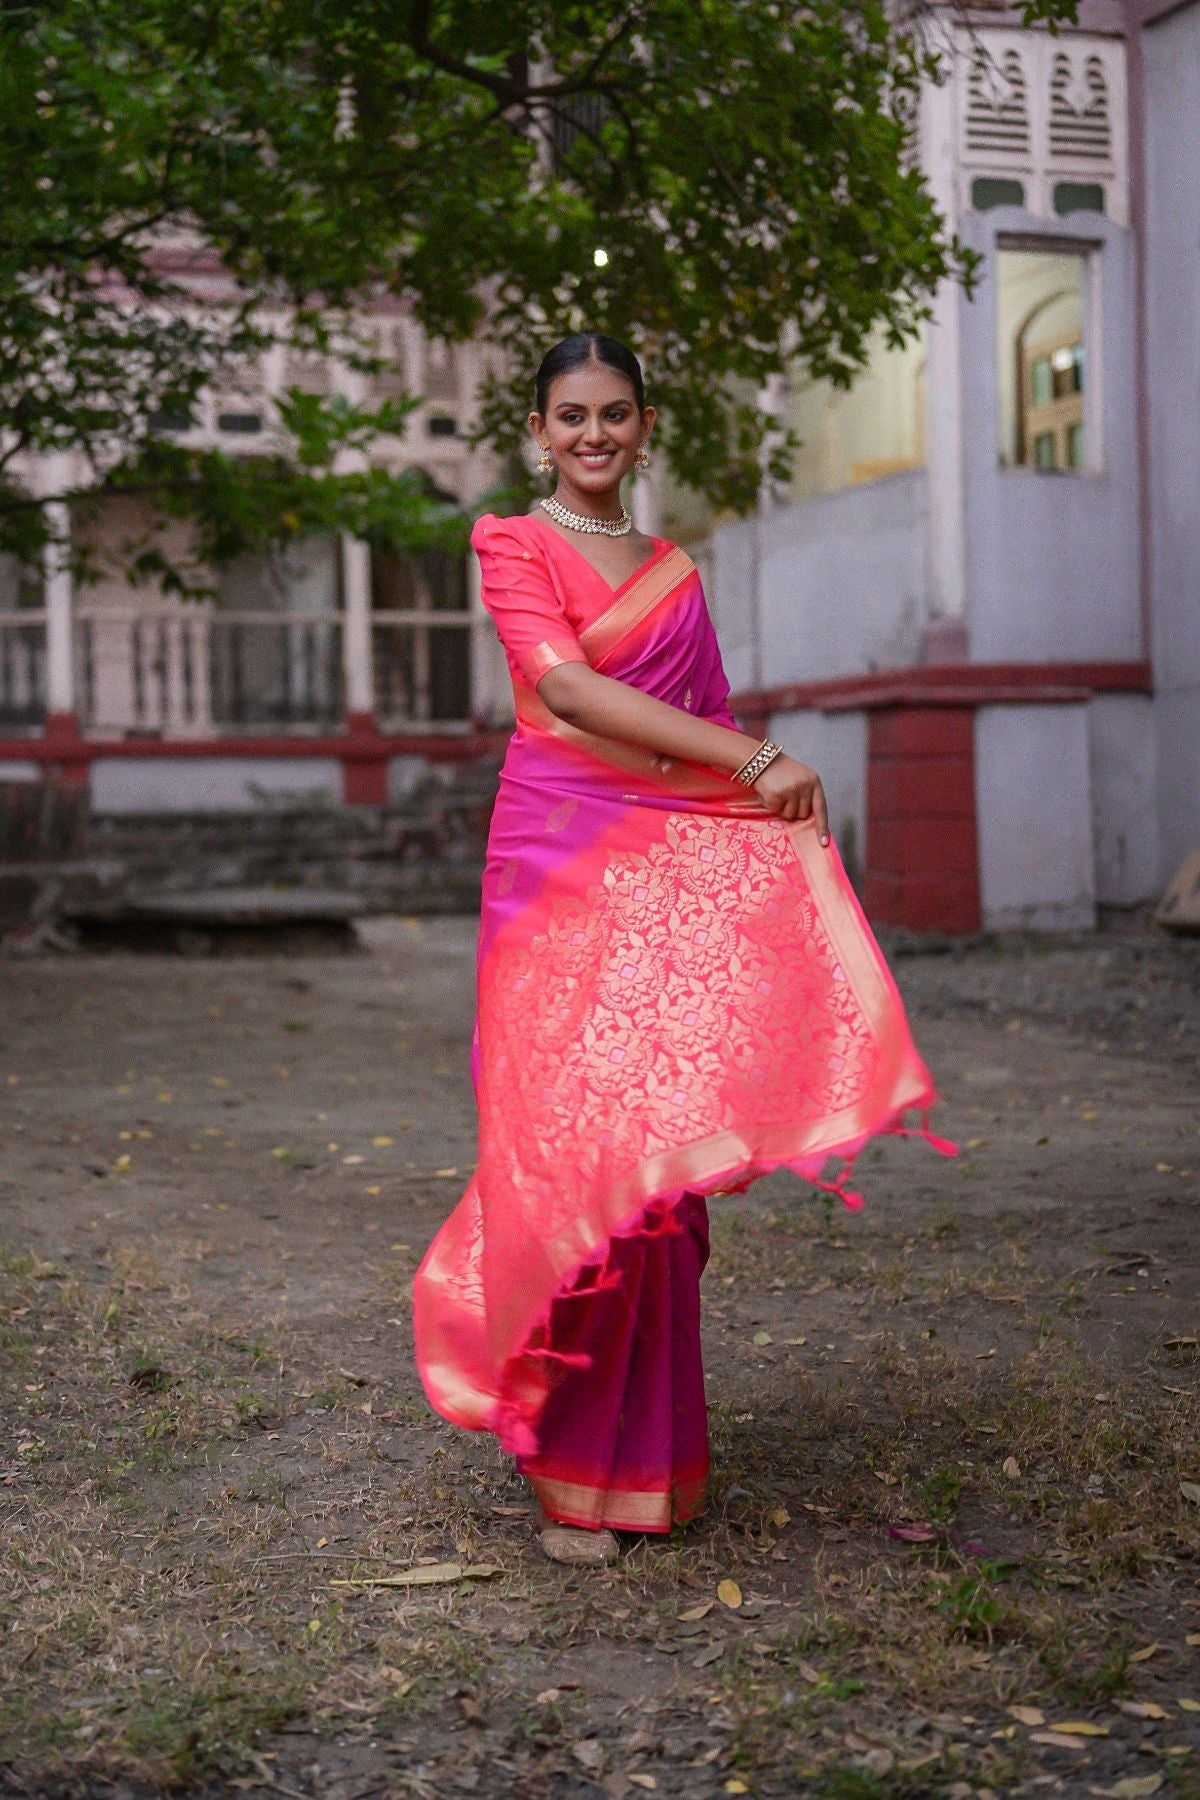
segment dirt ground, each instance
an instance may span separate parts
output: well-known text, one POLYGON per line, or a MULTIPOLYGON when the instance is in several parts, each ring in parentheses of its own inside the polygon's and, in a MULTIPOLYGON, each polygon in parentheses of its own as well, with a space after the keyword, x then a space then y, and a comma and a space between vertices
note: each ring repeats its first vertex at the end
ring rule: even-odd
POLYGON ((10 960, 1 967, 0 1094, 6 1152, 0 1175, 0 1518, 0 1792, 138 1797, 170 1789, 363 1800, 368 1796, 809 1795, 841 1800, 1020 1795, 1200 1796, 1200 1240, 1200 945, 1136 931, 899 956, 895 967, 944 1097, 935 1125, 963 1146, 954 1162, 910 1141, 872 1147, 859 1164, 866 1211, 833 1215, 792 1177, 713 1203, 715 1256, 705 1279, 706 1351, 715 1461, 710 1514, 674 1539, 628 1539, 614 1569, 583 1574, 547 1564, 532 1543, 521 1485, 495 1448, 431 1417, 411 1364, 408 1283, 421 1251, 460 1191, 474 1152, 467 1064, 473 922, 377 920, 360 955, 193 960, 87 956, 10 960), (469 1571, 419 1587, 373 1584, 447 1562, 469 1571))

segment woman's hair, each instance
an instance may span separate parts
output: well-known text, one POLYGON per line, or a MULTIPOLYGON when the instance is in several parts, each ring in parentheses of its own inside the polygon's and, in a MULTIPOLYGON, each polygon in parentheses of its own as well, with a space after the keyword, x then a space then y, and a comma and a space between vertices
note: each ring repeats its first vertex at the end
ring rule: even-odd
POLYGON ((631 350, 621 342, 603 333, 589 332, 573 334, 558 342, 545 354, 538 368, 535 384, 536 411, 544 416, 546 412, 550 387, 557 377, 590 361, 602 363, 622 374, 631 383, 639 412, 645 409, 644 379, 640 363, 631 350))

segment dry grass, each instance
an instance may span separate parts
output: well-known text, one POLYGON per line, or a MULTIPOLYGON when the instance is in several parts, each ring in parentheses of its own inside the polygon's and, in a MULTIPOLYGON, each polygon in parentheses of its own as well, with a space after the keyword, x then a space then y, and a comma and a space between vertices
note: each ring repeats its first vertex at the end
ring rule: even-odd
MULTIPOLYGON (((875 1332, 849 1380, 771 1370, 749 1418, 735 1402, 713 1412, 717 1504, 707 1525, 685 1538, 645 1542, 599 1581, 571 1581, 524 1558, 508 1467, 484 1445, 451 1437, 402 1471, 378 1459, 379 1417, 350 1373, 296 1362, 286 1340, 219 1334, 148 1258, 127 1256, 93 1289, 27 1259, 8 1260, 2 1275, 6 1419, 3 1747, 15 1780, 75 1788, 119 1772, 155 1787, 236 1779, 271 1786, 290 1722, 362 1744, 457 1725, 471 1737, 502 1716, 498 1751, 529 1777, 558 1767, 596 1728, 584 1692, 572 1687, 534 1704, 522 1671, 603 1655, 610 1662, 670 1659, 693 1713, 691 1779, 797 1783, 830 1800, 904 1800, 967 1781, 999 1791, 1022 1781, 1039 1756, 1007 1707, 1038 1704, 1051 1721, 1082 1709, 1107 1719, 1115 1702, 1185 1677, 1178 1641, 1138 1663, 1174 1588, 1195 1569, 1200 1511, 1182 1496, 1200 1441, 1196 1399, 1159 1376, 1096 1389, 1096 1377, 1053 1337, 1004 1370, 951 1354, 934 1339, 875 1332), (330 1576, 374 1572, 424 1556, 496 1557, 511 1571, 492 1586, 408 1596, 329 1587, 330 1576), (727 1575, 741 1583, 745 1605, 680 1622, 727 1575), (890 1527, 931 1526, 928 1545, 889 1539, 890 1527)), ((778 1268, 745 1224, 726 1233, 719 1259, 761 1269, 778 1268)), ((606 1750, 629 1772, 663 1767, 663 1738, 621 1752, 624 1734, 606 1750)), ((1186 1761, 1166 1744, 1158 1764, 1186 1794, 1186 1761)), ((801 1241, 792 1273, 813 1272, 801 1241)))

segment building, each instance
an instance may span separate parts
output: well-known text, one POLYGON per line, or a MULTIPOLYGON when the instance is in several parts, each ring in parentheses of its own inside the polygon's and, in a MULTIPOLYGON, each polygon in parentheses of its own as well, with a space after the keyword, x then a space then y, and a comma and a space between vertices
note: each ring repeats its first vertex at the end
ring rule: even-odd
POLYGON ((1200 4, 1195 0, 1082 0, 1079 27, 1059 34, 1017 29, 1002 6, 945 16, 949 79, 922 94, 915 149, 949 225, 983 257, 976 296, 947 285, 920 345, 879 353, 852 392, 800 386, 785 401, 805 444, 790 493, 766 495, 756 517, 720 525, 709 541, 719 624, 742 714, 823 772, 839 836, 875 922, 917 929, 1090 926, 1099 906, 1131 906, 1153 898, 1200 836, 1200 279, 1200 4))
MULTIPOLYGON (((100 814, 226 812, 275 806, 384 804, 436 770, 448 775, 494 745, 491 718, 509 684, 471 578, 473 558, 434 553, 399 558, 350 539, 307 538, 291 548, 208 572, 217 597, 198 600, 173 594, 156 578, 133 584, 127 573, 131 555, 151 546, 187 560, 187 531, 154 515, 144 502, 98 489, 70 508, 48 501, 52 537, 39 586, 0 559, 0 783, 52 778, 85 790, 92 811, 100 814)), ((337 360, 277 350, 213 388, 195 418, 159 422, 180 444, 258 454, 278 444, 273 398, 288 388, 342 393, 371 405, 414 392, 424 396, 401 437, 378 439, 371 457, 391 470, 418 469, 434 494, 467 504, 499 478, 496 459, 465 441, 487 347, 431 342, 403 306, 384 303, 356 326, 387 368, 362 377, 337 360)), ((220 265, 192 249, 178 252, 177 278, 199 307, 233 297, 220 265)), ((50 496, 87 485, 82 459, 34 460, 17 471, 30 493, 50 496)))
MULTIPOLYGON (((1022 31, 1004 4, 940 10, 949 78, 922 93, 913 146, 951 228, 983 258, 975 296, 947 283, 921 344, 879 353, 849 393, 798 383, 778 391, 804 444, 789 491, 764 494, 755 516, 718 524, 655 473, 634 487, 639 523, 685 540, 703 566, 742 716, 822 770, 840 842, 875 921, 914 929, 1091 925, 1100 906, 1134 906, 1154 896, 1200 835, 1200 188, 1200 0, 1082 0, 1077 29, 1022 31)), ((82 785, 100 814, 224 811, 296 804, 382 804, 495 748, 509 698, 503 662, 473 587, 474 559, 389 558, 353 541, 310 541, 290 555, 223 571, 218 601, 185 602, 119 574, 122 548, 155 526, 129 501, 103 496, 68 519, 59 507, 41 589, 26 594, 0 570, 0 782, 52 777, 82 785), (67 539, 93 549, 101 577, 73 593, 67 539)), ((497 477, 494 463, 463 440, 487 346, 431 344, 395 305, 362 322, 392 369, 371 392, 424 394, 403 438, 378 445, 387 466, 420 468, 436 490, 470 503, 497 477)), ((180 440, 254 450, 271 445, 271 396, 287 386, 345 384, 346 371, 281 353, 212 394, 180 440)), ((224 276, 192 254, 185 269, 199 304, 220 301, 224 276)), ((55 493, 74 471, 48 466, 25 471, 34 492, 55 493)))

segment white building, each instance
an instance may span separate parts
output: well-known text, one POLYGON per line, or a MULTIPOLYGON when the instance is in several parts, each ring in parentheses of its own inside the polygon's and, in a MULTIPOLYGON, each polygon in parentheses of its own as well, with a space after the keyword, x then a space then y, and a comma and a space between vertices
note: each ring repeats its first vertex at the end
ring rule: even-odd
MULTIPOLYGON (((804 444, 790 491, 766 496, 756 516, 710 528, 703 507, 669 491, 658 470, 634 489, 641 523, 688 541, 703 564, 741 713, 823 771, 840 840, 874 919, 916 928, 1090 924, 1098 905, 1133 905, 1154 896, 1200 833, 1200 0, 1081 0, 1080 27, 1057 35, 1020 30, 1004 5, 944 10, 950 78, 922 95, 915 148, 950 226, 984 258, 975 297, 948 283, 920 346, 878 354, 850 393, 798 384, 786 399, 804 444)), ((446 771, 498 746, 508 691, 502 660, 473 588, 473 561, 381 557, 357 542, 311 541, 287 558, 224 571, 218 602, 182 602, 119 575, 124 547, 155 524, 127 502, 101 499, 93 516, 55 514, 58 531, 110 553, 110 574, 74 594, 65 555, 51 551, 39 592, 0 583, 0 782, 51 776, 85 785, 101 813, 223 811, 306 798, 353 805, 395 799, 434 764, 446 771)), ((486 348, 430 344, 403 309, 365 321, 392 370, 371 391, 425 394, 404 436, 378 448, 388 467, 420 467, 438 490, 470 503, 496 479, 494 462, 464 442, 486 348)), ((181 441, 255 450, 272 444, 272 395, 288 385, 343 385, 342 372, 278 356, 210 399, 181 441)), ((186 275, 204 305, 222 299, 220 268, 192 259, 186 275)), ((25 472, 35 491, 54 493, 77 472, 49 465, 25 472)))
POLYGON ((984 258, 976 297, 947 284, 921 345, 879 355, 849 394, 809 385, 790 394, 791 416, 805 443, 791 492, 768 497, 756 517, 719 526, 710 542, 718 620, 742 714, 823 771, 841 841, 860 874, 870 916, 913 929, 1090 925, 1099 905, 1132 905, 1154 896, 1200 835, 1200 2, 1195 0, 1082 0, 1079 28, 1058 35, 1017 29, 1000 6, 950 26, 950 79, 924 92, 916 137, 922 166, 951 227, 984 258))
MULTIPOLYGON (((130 582, 130 557, 148 546, 189 561, 188 529, 157 516, 145 502, 97 490, 70 507, 47 502, 54 536, 39 585, 31 587, 0 558, 0 783, 50 778, 85 787, 92 810, 103 814, 231 811, 291 803, 382 804, 432 767, 470 762, 495 744, 490 722, 503 671, 471 575, 474 558, 435 553, 399 558, 350 539, 305 538, 290 549, 205 572, 218 597, 198 600, 169 593, 158 580, 130 582), (82 551, 86 580, 74 580, 82 551)), ((380 438, 370 453, 377 466, 421 471, 432 492, 466 505, 498 479, 497 458, 466 443, 487 348, 430 341, 405 307, 378 306, 357 328, 387 369, 363 378, 338 361, 277 350, 213 388, 191 421, 163 419, 159 426, 185 447, 218 447, 251 457, 280 447, 274 398, 289 388, 342 394, 371 405, 414 392, 424 396, 402 436, 380 438)), ((29 462, 16 471, 29 492, 46 496, 87 488, 84 460, 67 456, 29 462)), ((191 251, 178 254, 177 278, 199 307, 217 305, 234 295, 215 259, 191 251)))

